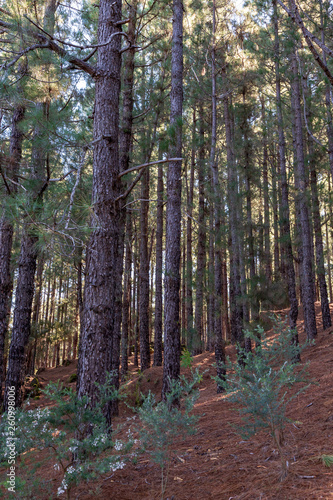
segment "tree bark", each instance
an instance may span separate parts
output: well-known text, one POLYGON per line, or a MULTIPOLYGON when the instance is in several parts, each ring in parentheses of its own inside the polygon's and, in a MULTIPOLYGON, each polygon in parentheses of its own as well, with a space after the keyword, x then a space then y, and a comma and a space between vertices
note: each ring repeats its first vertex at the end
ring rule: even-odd
POLYGON ((149 267, 148 244, 148 225, 149 195, 149 169, 145 169, 142 179, 141 201, 140 216, 140 268, 139 275, 140 297, 139 309, 140 323, 140 367, 142 372, 150 367, 149 325, 149 267))
POLYGON ((296 288, 295 271, 294 267, 290 227, 290 216, 289 201, 288 186, 286 168, 286 149, 282 111, 281 92, 280 67, 280 57, 277 4, 275 0, 273 0, 273 18, 275 39, 274 44, 276 87, 276 95, 277 115, 279 142, 279 169, 281 181, 281 226, 282 244, 284 248, 286 277, 288 288, 288 295, 290 304, 289 321, 290 327, 293 332, 293 340, 297 345, 298 339, 296 325, 298 314, 298 304, 296 292, 296 288))
MULTIPOLYGON (((12 224, 8 219, 6 214, 5 197, 0 221, 0 408, 2 404, 2 386, 4 378, 4 359, 5 339, 8 327, 10 308, 9 299, 11 296, 13 285, 13 280, 11 270, 11 255, 14 229, 12 224)), ((22 150, 23 134, 20 128, 20 125, 24 118, 26 109, 22 106, 18 106, 14 111, 12 119, 10 142, 10 159, 10 169, 8 174, 13 181, 16 182, 22 155, 22 150)), ((14 183, 11 187, 11 191, 8 195, 12 196, 16 194, 17 188, 14 183)))
POLYGON ((315 339, 317 333, 316 320, 314 304, 314 289, 312 259, 312 247, 310 225, 309 210, 307 196, 307 185, 304 156, 303 134, 299 75, 296 51, 296 47, 294 45, 291 55, 291 85, 293 118, 295 126, 295 157, 296 161, 295 168, 295 174, 297 178, 298 189, 297 196, 299 206, 301 233, 302 257, 302 276, 303 278, 302 287, 304 315, 306 320, 307 336, 309 340, 315 339))
MULTIPOLYGON (((165 288, 165 302, 164 309, 165 313, 164 328, 165 339, 164 344, 164 358, 162 395, 164 399, 171 386, 171 380, 179 378, 180 368, 179 294, 180 286, 180 274, 179 270, 180 262, 181 210, 181 161, 172 161, 168 166, 167 189, 166 230, 165 288)), ((175 133, 175 138, 170 151, 171 156, 180 158, 182 153, 182 123, 183 83, 183 4, 182 0, 173 0, 173 24, 172 47, 171 78, 171 106, 170 121, 175 133)))
POLYGON ((126 255, 125 260, 124 283, 122 314, 122 326, 121 349, 121 380, 124 381, 128 372, 128 350, 130 306, 131 296, 131 277, 132 255, 131 249, 132 239, 132 229, 131 214, 128 210, 127 214, 126 231, 126 255))
POLYGON ((202 352, 203 342, 203 324, 204 282, 204 278, 206 262, 206 237, 205 214, 205 148, 204 125, 203 106, 200 102, 199 113, 199 138, 200 142, 199 151, 198 176, 199 202, 198 225, 197 261, 196 284, 195 320, 194 342, 193 349, 193 354, 198 354, 202 352))
POLYGON ((157 198, 156 233, 156 247, 155 292, 155 310, 154 333, 154 366, 162 366, 162 335, 163 323, 162 319, 163 315, 163 290, 162 281, 163 259, 163 194, 164 190, 163 173, 163 168, 161 164, 159 164, 158 169, 157 198))
MULTIPOLYGON (((103 44, 112 37, 111 42, 98 48, 98 65, 100 75, 96 78, 95 95, 94 130, 93 189, 93 211, 92 223, 93 231, 87 249, 83 320, 78 368, 78 377, 77 392, 79 397, 88 396, 93 406, 98 399, 99 393, 94 382, 105 383, 107 373, 112 365, 112 353, 113 343, 117 336, 114 313, 116 305, 117 278, 119 280, 121 224, 121 207, 115 200, 120 196, 121 186, 119 178, 119 104, 121 57, 120 51, 121 45, 120 36, 113 36, 120 28, 116 24, 122 19, 121 0, 115 0, 111 6, 108 0, 101 0, 99 6, 98 43, 103 44)), ((111 426, 111 418, 112 404, 106 404, 105 413, 109 425, 111 426)))

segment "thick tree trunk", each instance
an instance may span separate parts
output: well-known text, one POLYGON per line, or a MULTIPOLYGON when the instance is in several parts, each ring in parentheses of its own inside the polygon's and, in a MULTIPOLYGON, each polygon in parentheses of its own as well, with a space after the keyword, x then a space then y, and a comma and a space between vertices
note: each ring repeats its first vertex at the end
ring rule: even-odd
POLYGON ((24 373, 26 349, 30 334, 31 328, 31 320, 32 304, 34 292, 34 280, 36 268, 37 254, 36 245, 38 238, 25 232, 22 239, 19 263, 19 271, 15 297, 15 305, 12 335, 10 347, 8 369, 6 378, 5 399, 4 408, 6 412, 8 408, 8 391, 10 387, 15 387, 15 406, 20 407, 22 403, 22 391, 24 380, 24 373))
MULTIPOLYGON (((88 396, 93 406, 100 397, 94 382, 105 383, 106 375, 112 365, 112 354, 113 343, 118 338, 115 329, 115 318, 114 314, 116 303, 117 282, 119 278, 121 225, 121 208, 116 200, 120 194, 121 186, 119 178, 119 150, 118 146, 119 130, 119 96, 120 92, 121 44, 120 36, 113 36, 119 30, 118 22, 122 19, 121 0, 117 0, 111 4, 106 0, 101 0, 99 6, 98 43, 102 44, 113 37, 111 42, 98 48, 98 61, 99 75, 96 79, 95 96, 94 129, 93 192, 94 214, 92 220, 93 231, 87 248, 86 271, 79 364, 77 391, 79 397, 88 396)), ((105 410, 106 417, 111 427, 111 414, 112 404, 107 404, 105 410)))
MULTIPOLYGON (((1 208, 2 212, 0 222, 0 408, 2 403, 2 386, 4 378, 4 358, 5 338, 7 332, 10 308, 9 299, 11 296, 13 285, 13 281, 11 271, 11 254, 13 238, 13 225, 7 218, 5 205, 1 208)), ((22 148, 23 134, 20 129, 20 125, 25 116, 25 108, 19 105, 14 111, 11 125, 10 148, 10 169, 7 175, 16 183, 22 154, 22 148)), ((10 191, 7 195, 15 195, 17 189, 15 184, 11 184, 10 191)))
MULTIPOLYGON (((165 302, 164 309, 165 313, 164 328, 165 341, 164 346, 164 360, 162 396, 165 398, 166 393, 170 391, 170 380, 178 378, 180 371, 180 352, 179 307, 180 274, 179 270, 180 262, 181 212, 181 161, 172 161, 168 166, 167 189, 166 230, 165 288, 165 302)), ((175 133, 175 139, 170 152, 173 157, 181 158, 182 152, 182 124, 181 126, 183 94, 183 0, 173 0, 173 29, 171 75, 171 106, 170 121, 175 133)))

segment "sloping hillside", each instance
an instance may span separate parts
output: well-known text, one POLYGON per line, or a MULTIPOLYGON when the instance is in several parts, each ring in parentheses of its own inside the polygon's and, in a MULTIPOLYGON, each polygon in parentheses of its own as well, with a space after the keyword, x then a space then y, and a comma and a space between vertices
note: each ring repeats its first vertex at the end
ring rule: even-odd
MULTIPOLYGON (((286 443, 285 448, 290 465, 288 478, 283 483, 278 480, 280 464, 278 454, 267 432, 262 431, 248 441, 244 441, 235 430, 239 424, 239 414, 234 411, 226 395, 217 395, 215 384, 210 377, 216 373, 213 367, 214 355, 208 352, 194 357, 194 367, 207 370, 200 388, 200 396, 195 407, 195 413, 200 416, 197 434, 189 437, 180 445, 170 468, 166 498, 177 500, 211 499, 228 500, 282 499, 298 500, 333 499, 333 468, 326 468, 319 458, 323 454, 333 454, 333 335, 330 330, 323 332, 320 328, 316 346, 307 348, 302 354, 303 362, 310 361, 309 368, 310 377, 317 383, 293 400, 287 413, 291 421, 287 426, 285 436, 286 443)), ((149 461, 149 456, 140 455, 136 464, 130 464, 95 483, 78 487, 73 492, 73 498, 88 499, 94 498, 119 500, 150 499, 160 498, 161 473, 158 467, 149 461)), ((135 372, 132 365, 132 374, 124 389, 133 404, 140 391, 146 393, 149 389, 159 396, 161 391, 162 367, 151 368, 142 375, 135 372)), ((68 383, 69 376, 75 372, 75 363, 65 367, 47 370, 40 374, 43 384, 59 379, 68 383)), ((54 485, 54 499, 61 480, 59 474, 48 461, 43 468, 36 472, 36 476, 48 478, 54 485)), ((131 416, 129 408, 123 407, 118 421, 124 420, 124 415, 131 416)), ((299 329, 301 342, 305 341, 301 319, 299 329)), ((228 355, 234 356, 234 347, 227 346, 228 355)), ((32 404, 42 406, 46 403, 42 398, 32 404)), ((41 492, 40 498, 50 498, 41 492)))

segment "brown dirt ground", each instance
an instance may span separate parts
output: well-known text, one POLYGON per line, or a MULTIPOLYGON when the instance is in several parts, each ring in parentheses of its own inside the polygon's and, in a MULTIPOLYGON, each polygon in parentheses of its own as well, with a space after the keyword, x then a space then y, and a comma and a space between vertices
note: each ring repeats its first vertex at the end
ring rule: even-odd
MULTIPOLYGON (((200 416, 197 434, 186 438, 179 446, 170 467, 168 484, 165 498, 171 500, 312 500, 320 499, 333 500, 333 468, 326 468, 319 458, 322 454, 333 454, 333 328, 323 332, 321 325, 320 305, 317 303, 318 337, 315 347, 307 347, 302 355, 302 363, 310 361, 309 369, 310 377, 317 382, 294 399, 290 405, 288 415, 292 422, 287 425, 285 435, 285 449, 290 465, 288 477, 282 482, 278 480, 280 469, 279 456, 267 432, 262 431, 246 442, 235 431, 233 425, 239 425, 240 419, 225 395, 217 395, 215 383, 209 377, 215 374, 213 353, 204 353, 194 358, 194 366, 207 370, 200 388, 200 396, 195 407, 195 413, 200 416)), ((151 500, 160 498, 161 473, 158 466, 150 462, 148 456, 140 455, 136 464, 127 464, 125 468, 101 478, 99 482, 83 485, 73 490, 71 498, 111 500, 151 500)), ((133 404, 139 387, 144 394, 150 389, 159 397, 162 383, 162 367, 153 367, 140 376, 131 364, 131 376, 125 388, 133 404)), ((53 462, 49 462, 45 467, 36 472, 36 476, 51 482, 54 493, 50 496, 42 491, 31 497, 37 499, 56 498, 56 491, 61 482, 60 475, 53 468, 53 462)), ((43 371, 39 376, 42 383, 59 380, 68 385, 68 377, 76 371, 76 362, 67 366, 43 371)), ((130 416, 128 408, 121 406, 120 415, 114 423, 124 421, 124 415, 130 416)), ((298 323, 301 344, 305 340, 302 316, 298 323)), ((43 406, 48 403, 43 398, 33 402, 33 406, 43 406)), ((227 355, 234 358, 234 346, 227 346, 227 355)))

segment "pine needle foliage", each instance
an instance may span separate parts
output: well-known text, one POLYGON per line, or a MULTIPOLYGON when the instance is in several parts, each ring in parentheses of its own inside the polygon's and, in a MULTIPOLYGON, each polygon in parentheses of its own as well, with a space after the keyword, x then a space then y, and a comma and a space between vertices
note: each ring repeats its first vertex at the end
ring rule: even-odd
MULTIPOLYGON (((109 377, 106 383, 97 387, 101 395, 100 401, 93 408, 89 403, 88 397, 78 398, 77 394, 71 389, 64 388, 61 383, 49 384, 43 392, 51 403, 50 407, 42 408, 17 410, 16 419, 15 452, 20 458, 20 465, 21 477, 24 469, 29 477, 33 477, 36 469, 46 466, 45 462, 53 461, 55 470, 61 473, 61 481, 57 491, 57 496, 65 495, 69 500, 72 496, 73 487, 83 482, 87 483, 97 478, 102 474, 124 468, 129 457, 134 441, 130 429, 125 439, 116 439, 117 429, 110 433, 103 410, 105 403, 118 397, 109 377), (48 452, 40 462, 36 463, 36 450, 44 450, 48 452), (92 432, 85 432, 88 426, 92 432)), ((0 450, 8 450, 8 446, 12 441, 8 428, 6 415, 4 415, 0 425, 0 450)), ((23 480, 16 483, 16 493, 12 498, 17 498, 16 494, 24 495, 29 485, 23 480)), ((2 454, 2 461, 5 466, 7 458, 6 451, 2 454)), ((40 486, 37 481, 35 490, 31 491, 32 495, 37 492, 40 486)))
POLYGON ((140 440, 144 451, 148 452, 153 462, 159 465, 161 469, 161 498, 163 499, 166 491, 170 461, 176 450, 177 445, 188 435, 195 434, 198 417, 191 414, 194 405, 199 395, 196 385, 202 380, 202 375, 196 370, 192 372, 192 380, 187 380, 182 376, 179 381, 173 380, 170 382, 171 388, 170 392, 166 394, 166 400, 156 403, 155 395, 149 392, 145 398, 142 394, 143 400, 143 405, 137 410, 142 426, 140 430, 140 440), (179 404, 173 404, 177 400, 179 404))
POLYGON ((267 429, 280 454, 281 464, 282 469, 280 479, 284 479, 287 475, 288 463, 284 455, 283 447, 284 441, 284 430, 288 420, 286 413, 289 403, 308 387, 306 372, 307 366, 300 367, 293 361, 298 358, 302 348, 292 343, 293 333, 279 317, 275 322, 273 338, 268 338, 261 327, 257 327, 254 333, 247 331, 245 335, 257 344, 255 352, 246 352, 243 348, 238 348, 239 363, 234 364, 228 359, 226 366, 227 373, 224 379, 218 379, 217 381, 229 395, 229 400, 237 405, 237 410, 241 416, 242 424, 236 429, 244 439, 248 439, 262 429, 267 429), (290 387, 297 383, 297 389, 291 392, 290 387))

